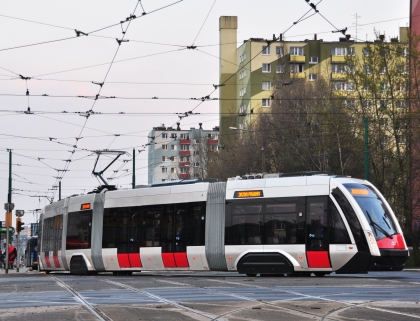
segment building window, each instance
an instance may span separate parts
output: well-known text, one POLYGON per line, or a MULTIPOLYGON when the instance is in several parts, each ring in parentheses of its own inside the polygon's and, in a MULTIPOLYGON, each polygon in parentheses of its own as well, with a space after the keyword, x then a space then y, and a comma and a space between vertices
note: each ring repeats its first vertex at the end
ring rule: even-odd
POLYGON ((262 99, 262 107, 270 107, 270 99, 262 99))
POLYGON ((379 121, 380 128, 381 127, 384 129, 386 129, 388 125, 388 119, 386 118, 381 118, 379 121))
POLYGON ((318 76, 317 78, 318 75, 313 73, 314 74, 309 74, 309 79, 310 81, 314 81, 317 80, 318 76))
POLYGON ((364 56, 370 56, 371 50, 370 48, 366 47, 365 46, 362 50, 364 56))
POLYGON ((242 79, 246 77, 246 70, 242 70, 239 75, 239 78, 242 79))
POLYGON ((162 156, 162 162, 166 162, 169 161, 169 157, 167 156, 162 156))
POLYGON ((379 68, 379 73, 381 74, 385 74, 387 72, 387 68, 386 65, 384 65, 379 68))
POLYGON ((188 151, 189 149, 189 144, 181 144, 180 146, 180 150, 184 151, 188 151))
POLYGON ((318 63, 318 57, 316 56, 311 56, 309 62, 309 63, 313 64, 318 63))
POLYGON ((399 135, 398 134, 397 139, 398 144, 406 144, 406 135, 399 135))
POLYGON ((262 90, 270 90, 271 88, 271 82, 269 81, 263 81, 262 84, 262 90))
POLYGON ((276 67, 276 73, 284 73, 285 67, 283 64, 277 64, 276 67))
POLYGON ((218 138, 218 134, 208 134, 208 138, 213 140, 217 140, 218 138))
POLYGON ((171 169, 171 173, 177 173, 177 168, 172 167, 171 169))
POLYGON ((294 64, 290 65, 290 72, 293 73, 300 73, 304 72, 304 65, 302 64, 294 64))
POLYGON ((187 167, 181 167, 180 169, 180 173, 183 174, 185 174, 189 173, 189 168, 187 167))
POLYGON ((355 55, 355 48, 353 47, 333 47, 332 50, 331 55, 334 56, 351 56, 355 55))
POLYGON ((183 162, 188 162, 189 161, 189 157, 188 156, 185 156, 181 157, 180 161, 183 162))
POLYGON ((195 143, 198 144, 200 143, 200 139, 195 139, 195 143))
POLYGON ((353 65, 345 65, 344 68, 345 71, 350 74, 354 74, 355 72, 355 66, 353 65))
POLYGON ((265 55, 270 55, 270 46, 262 46, 262 54, 265 55))
POLYGON ((177 138, 177 134, 175 133, 171 133, 171 138, 177 138))
POLYGON ((276 46, 276 55, 280 56, 284 56, 284 47, 282 46, 276 46))
POLYGON ((167 138, 167 133, 162 133, 162 138, 167 138))
POLYGON ((408 105, 406 100, 397 100, 396 103, 397 108, 407 108, 408 105))
POLYGON ((373 107, 373 101, 370 99, 364 99, 362 102, 362 106, 367 109, 369 109, 373 107))
POLYGON ((388 84, 386 83, 381 83, 380 82, 379 87, 381 91, 386 91, 388 88, 388 84))
POLYGON ((171 160, 175 162, 178 162, 179 160, 180 159, 176 156, 174 156, 174 158, 173 156, 171 160))
POLYGON ((163 144, 162 146, 162 150, 167 150, 168 149, 168 145, 167 144, 163 144))
POLYGON ((340 91, 352 91, 354 88, 354 83, 350 82, 334 82, 333 85, 333 90, 340 91))
POLYGON ((240 63, 241 63, 246 60, 246 53, 245 52, 241 54, 240 57, 240 63))
POLYGON ((304 55, 304 51, 303 47, 290 47, 290 55, 293 56, 302 56, 304 55))
POLYGON ((239 114, 243 114, 246 113, 246 106, 245 105, 241 105, 239 108, 239 114))
POLYGON ((171 145, 171 150, 177 150, 177 145, 171 145))
POLYGON ((168 171, 167 167, 162 167, 162 173, 167 173, 168 171))
POLYGON ((185 134, 180 134, 180 139, 189 139, 189 134, 187 134, 183 133, 185 134))
POLYGON ((371 69, 369 65, 364 65, 363 68, 363 72, 366 74, 371 74, 371 69))
POLYGON ((344 65, 340 64, 332 64, 331 66, 332 74, 341 74, 345 73, 345 70, 344 65))
POLYGON ((209 147, 209 151, 218 151, 218 145, 210 145, 209 147))
POLYGON ((384 109, 387 108, 388 104, 388 101, 386 100, 380 100, 380 108, 384 109))
POLYGON ((162 179, 162 182, 166 182, 168 180, 166 179, 162 179))
POLYGON ((271 64, 269 64, 263 63, 262 66, 262 72, 265 73, 271 73, 271 64))

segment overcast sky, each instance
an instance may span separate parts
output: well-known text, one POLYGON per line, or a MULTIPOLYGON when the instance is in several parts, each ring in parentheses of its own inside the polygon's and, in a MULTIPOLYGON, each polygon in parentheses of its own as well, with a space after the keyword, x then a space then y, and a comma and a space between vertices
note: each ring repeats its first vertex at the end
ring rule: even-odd
MULTIPOLYGON (((284 40, 304 40, 318 33, 318 39, 337 41, 340 35, 332 30, 347 28, 352 37, 358 37, 361 41, 374 39, 374 29, 390 37, 399 36, 399 27, 408 26, 409 0, 324 0, 316 3, 319 14, 307 13, 312 8, 303 0, 184 0, 179 2, 166 0, 118 1, 103 0, 37 1, 22 0, 18 1, 1 1, 0 9, 0 194, 6 204, 8 185, 8 148, 13 150, 13 201, 16 209, 26 210, 24 223, 35 222, 35 216, 29 211, 43 207, 49 202, 45 196, 58 198, 58 191, 51 191, 62 175, 62 197, 88 192, 100 184, 91 174, 96 157, 91 151, 106 149, 126 150, 130 155, 123 156, 105 174, 105 178, 116 177, 108 182, 124 188, 131 187, 131 164, 132 149, 136 149, 136 184, 147 184, 147 152, 138 153, 147 142, 147 135, 153 127, 163 123, 167 126, 174 125, 179 119, 176 114, 193 110, 198 114, 182 119, 181 128, 197 127, 200 121, 206 130, 218 125, 218 100, 201 103, 190 99, 203 97, 213 92, 213 84, 218 84, 219 54, 219 37, 218 22, 220 16, 238 16, 238 45, 248 38, 270 38, 287 30, 284 40), (132 14, 141 17, 122 24, 132 14), (94 112, 89 118, 79 114, 90 110, 94 112), (76 37, 74 29, 90 35, 76 37), (119 44, 115 40, 123 38, 130 41, 119 44), (306 13, 307 19, 294 25, 306 13), (94 97, 99 94, 99 100, 77 96, 94 97), (196 50, 186 49, 191 45, 197 46, 196 50), (105 83, 102 87, 91 82, 105 83)), ((108 164, 109 160, 105 158, 98 163, 98 171, 108 164)), ((218 98, 217 90, 210 97, 218 98)), ((0 220, 5 220, 3 211, 0 220)))

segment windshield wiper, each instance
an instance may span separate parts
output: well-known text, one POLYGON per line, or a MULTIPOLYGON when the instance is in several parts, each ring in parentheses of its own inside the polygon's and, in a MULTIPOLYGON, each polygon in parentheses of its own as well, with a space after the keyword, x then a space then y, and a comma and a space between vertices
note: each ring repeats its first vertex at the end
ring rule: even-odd
POLYGON ((369 218, 370 222, 369 224, 373 227, 376 235, 377 235, 376 228, 378 228, 383 234, 391 239, 393 239, 393 236, 391 235, 377 223, 373 221, 368 211, 366 209, 366 212, 369 218))

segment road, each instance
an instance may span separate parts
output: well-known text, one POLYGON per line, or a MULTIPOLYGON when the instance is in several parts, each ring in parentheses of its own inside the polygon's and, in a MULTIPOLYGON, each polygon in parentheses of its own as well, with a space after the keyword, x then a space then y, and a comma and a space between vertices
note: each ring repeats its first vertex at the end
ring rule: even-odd
POLYGON ((331 275, 320 278, 314 277, 248 277, 234 273, 211 272, 201 273, 170 272, 154 273, 146 272, 136 273, 131 276, 115 276, 111 274, 102 274, 95 276, 77 276, 61 273, 41 274, 37 272, 17 273, 6 275, 0 275, 0 320, 29 320, 33 321, 58 320, 198 320, 227 320, 234 321, 257 320, 338 320, 342 321, 359 320, 420 320, 420 271, 405 271, 404 272, 370 273, 366 275, 331 275))

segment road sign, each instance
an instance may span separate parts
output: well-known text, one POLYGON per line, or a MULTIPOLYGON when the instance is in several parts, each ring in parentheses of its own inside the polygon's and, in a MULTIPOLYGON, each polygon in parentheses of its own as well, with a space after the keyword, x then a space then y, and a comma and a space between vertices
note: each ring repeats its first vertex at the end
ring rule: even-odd
POLYGON ((24 210, 15 210, 15 214, 17 217, 21 217, 24 216, 24 210))
POLYGON ((4 208, 7 212, 11 212, 14 208, 14 203, 5 203, 4 208))
MULTIPOLYGON (((5 227, 1 227, 0 229, 0 233, 6 233, 6 229, 8 228, 5 227)), ((15 233, 14 232, 14 228, 13 227, 9 227, 9 232, 15 233)))

